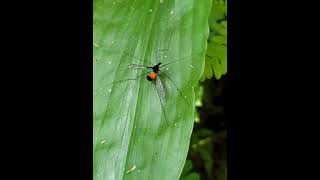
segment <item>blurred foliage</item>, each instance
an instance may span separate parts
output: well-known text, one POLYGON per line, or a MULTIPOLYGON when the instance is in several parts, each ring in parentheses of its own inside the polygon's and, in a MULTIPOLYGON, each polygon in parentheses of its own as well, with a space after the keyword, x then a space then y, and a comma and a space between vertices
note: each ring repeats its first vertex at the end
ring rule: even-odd
POLYGON ((187 160, 184 166, 184 168, 180 178, 182 180, 200 180, 200 174, 196 172, 194 172, 193 167, 192 161, 191 160, 187 160))
POLYGON ((196 100, 202 102, 197 104, 197 113, 195 119, 196 122, 193 131, 191 138, 187 161, 184 167, 183 175, 180 179, 184 180, 187 176, 191 179, 212 180, 226 180, 227 176, 227 152, 226 141, 227 135, 223 96, 225 85, 225 78, 222 76, 220 80, 213 79, 207 80, 199 84, 196 88, 196 100), (199 177, 194 175, 198 173, 199 177))
POLYGON ((221 0, 213 0, 212 5, 212 10, 209 19, 210 32, 208 40, 208 44, 205 62, 205 68, 201 80, 195 88, 196 111, 195 116, 195 124, 191 138, 189 151, 187 160, 185 164, 183 172, 180 178, 182 180, 227 180, 227 147, 226 143, 227 139, 227 135, 226 122, 224 108, 224 102, 225 76, 227 72, 227 1, 221 0))
POLYGON ((209 23, 210 31, 208 41, 207 54, 205 60, 205 67, 204 72, 200 80, 203 81, 206 79, 211 79, 214 74, 215 79, 220 79, 223 74, 224 76, 227 72, 227 1, 221 0, 213 0, 211 14, 209 18, 209 23))

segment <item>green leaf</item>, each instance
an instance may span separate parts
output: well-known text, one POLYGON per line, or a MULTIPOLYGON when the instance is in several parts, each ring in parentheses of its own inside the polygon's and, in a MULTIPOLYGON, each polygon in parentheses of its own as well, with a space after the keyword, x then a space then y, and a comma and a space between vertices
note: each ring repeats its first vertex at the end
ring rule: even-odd
POLYGON ((210 0, 197 1, 193 0, 113 0, 94 0, 93 49, 94 60, 93 62, 94 76, 93 93, 94 97, 93 148, 93 172, 94 180, 143 179, 153 180, 160 179, 170 180, 179 178, 185 162, 194 121, 195 101, 194 86, 199 81, 204 69, 204 56, 207 46, 206 41, 208 37, 208 19, 210 11, 210 0), (162 109, 154 83, 146 80, 146 74, 135 80, 122 81, 118 83, 112 83, 123 79, 134 78, 149 71, 128 69, 128 65, 134 63, 154 65, 160 61, 164 64, 181 58, 185 58, 178 62, 170 64, 162 69, 171 79, 167 78, 161 71, 159 75, 166 91, 162 109), (176 84, 188 103, 184 101, 170 79, 176 84), (169 48, 169 51, 156 51, 169 48))

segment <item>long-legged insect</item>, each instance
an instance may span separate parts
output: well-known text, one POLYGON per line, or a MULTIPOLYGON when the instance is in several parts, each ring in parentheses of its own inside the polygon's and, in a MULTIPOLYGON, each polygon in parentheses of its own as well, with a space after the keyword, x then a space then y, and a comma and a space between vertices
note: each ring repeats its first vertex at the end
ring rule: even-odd
MULTIPOLYGON (((165 111, 164 109, 163 100, 166 95, 164 89, 163 85, 161 81, 161 77, 165 76, 168 80, 172 82, 172 83, 179 93, 184 102, 188 105, 189 104, 183 95, 181 91, 170 77, 169 75, 168 75, 163 71, 160 69, 171 64, 175 63, 189 59, 193 55, 174 60, 165 64, 162 63, 158 61, 158 53, 162 51, 168 51, 169 49, 174 29, 173 29, 170 36, 169 43, 167 48, 162 50, 156 50, 156 58, 157 64, 150 66, 149 66, 142 64, 129 64, 127 68, 137 70, 146 69, 150 71, 143 73, 134 78, 125 79, 114 82, 112 83, 124 82, 122 81, 132 80, 136 80, 140 78, 141 77, 146 76, 147 80, 155 83, 155 88, 157 92, 161 106, 167 125, 168 123, 167 116, 165 111)), ((130 54, 125 51, 124 53, 129 56, 143 62, 145 61, 144 59, 136 57, 130 54)), ((196 53, 197 55, 205 51, 200 51, 199 53, 196 53)))
POLYGON ((167 117, 164 109, 162 100, 164 99, 165 95, 165 93, 163 85, 161 81, 160 75, 163 75, 167 77, 173 84, 178 91, 180 95, 183 99, 186 104, 189 104, 185 98, 184 97, 181 91, 174 82, 167 74, 159 69, 170 64, 174 62, 178 62, 180 60, 176 60, 178 61, 175 61, 162 65, 162 63, 159 63, 153 66, 146 66, 138 64, 131 64, 130 63, 129 68, 137 69, 146 68, 144 69, 149 69, 150 71, 146 73, 144 73, 133 79, 136 79, 142 76, 147 75, 146 77, 148 81, 155 81, 155 86, 161 105, 167 124, 168 124, 167 119, 167 117))

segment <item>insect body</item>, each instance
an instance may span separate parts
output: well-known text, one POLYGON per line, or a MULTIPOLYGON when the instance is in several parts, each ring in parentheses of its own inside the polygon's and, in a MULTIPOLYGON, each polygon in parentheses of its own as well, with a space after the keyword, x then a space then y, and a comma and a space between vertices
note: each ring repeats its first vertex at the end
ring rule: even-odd
MULTIPOLYGON (((150 71, 142 74, 135 78, 131 79, 126 79, 129 80, 134 80, 142 76, 146 75, 148 81, 155 82, 157 92, 159 96, 161 105, 163 110, 163 104, 161 98, 163 98, 165 97, 165 93, 164 88, 161 81, 159 73, 160 71, 164 76, 165 74, 164 72, 159 69, 162 67, 166 65, 161 66, 162 63, 159 63, 154 66, 146 66, 139 64, 131 64, 130 63, 129 68, 136 69, 148 69, 152 71, 150 71)), ((164 114, 165 118, 166 118, 165 112, 164 114)), ((175 83, 174 86, 176 86, 175 83)), ((170 80, 171 82, 171 79, 170 80)))
MULTIPOLYGON (((129 69, 142 70, 148 70, 150 71, 141 74, 134 78, 131 78, 117 81, 117 82, 121 82, 129 80, 136 80, 140 78, 141 77, 146 76, 147 80, 155 84, 155 88, 159 97, 159 99, 164 116, 167 124, 168 124, 167 120, 167 116, 165 111, 164 109, 163 102, 165 95, 164 87, 163 86, 161 81, 162 77, 164 77, 172 83, 177 91, 179 92, 180 96, 187 105, 189 105, 189 104, 180 90, 174 82, 161 68, 171 64, 179 62, 184 61, 191 58, 193 56, 202 54, 205 50, 198 53, 196 53, 190 56, 183 57, 179 59, 163 64, 162 63, 158 61, 158 53, 168 51, 169 49, 174 29, 172 29, 170 37, 169 35, 169 40, 168 47, 165 49, 160 50, 156 50, 156 57, 155 59, 157 64, 155 65, 148 66, 143 64, 129 64, 128 67, 129 69)), ((146 62, 146 60, 135 56, 125 51, 123 52, 128 56, 140 61, 141 62, 146 62)))
POLYGON ((135 78, 126 80, 135 80, 142 76, 147 75, 146 77, 148 81, 153 82, 155 82, 155 88, 159 97, 159 98, 164 115, 165 119, 168 125, 166 114, 163 107, 163 98, 165 97, 165 93, 164 88, 162 84, 160 76, 165 76, 168 80, 172 82, 172 83, 179 93, 182 98, 187 105, 188 103, 182 94, 182 93, 180 90, 169 76, 163 71, 161 71, 161 68, 168 65, 172 63, 178 62, 184 59, 180 59, 178 60, 167 63, 163 65, 160 62, 153 66, 147 66, 140 64, 130 64, 128 67, 132 69, 147 69, 151 71, 142 74, 135 78))
POLYGON ((152 67, 148 67, 148 68, 152 68, 153 71, 148 74, 147 76, 147 80, 150 81, 156 80, 159 72, 159 68, 162 63, 158 63, 158 64, 152 67))
MULTIPOLYGON (((200 55, 206 51, 204 50, 189 56, 183 57, 181 58, 164 64, 158 61, 159 62, 155 65, 148 66, 143 64, 129 64, 128 67, 129 69, 140 70, 148 70, 148 72, 141 73, 141 74, 133 78, 123 79, 112 83, 117 83, 126 81, 131 80, 137 80, 142 77, 146 77, 146 78, 149 82, 154 83, 154 87, 157 92, 166 123, 169 124, 168 122, 166 113, 164 109, 165 92, 164 87, 161 81, 162 78, 168 79, 178 92, 180 96, 187 105, 189 105, 189 104, 186 99, 186 96, 183 95, 181 91, 171 78, 170 76, 166 74, 162 68, 168 65, 184 61, 196 55, 200 55)), ((136 57, 126 52, 123 52, 128 56, 141 61, 145 61, 145 60, 138 57, 136 57)), ((157 52, 159 51, 161 50, 157 50, 157 52)), ((156 61, 158 60, 157 58, 156 61)))

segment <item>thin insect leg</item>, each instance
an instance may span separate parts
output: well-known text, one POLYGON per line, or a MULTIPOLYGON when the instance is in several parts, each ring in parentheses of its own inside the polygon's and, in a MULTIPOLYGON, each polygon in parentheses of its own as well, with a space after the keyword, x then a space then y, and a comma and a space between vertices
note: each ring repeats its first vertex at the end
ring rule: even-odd
POLYGON ((159 62, 158 56, 158 52, 163 51, 168 51, 170 47, 171 43, 172 36, 175 29, 176 28, 172 28, 172 30, 170 34, 171 34, 169 38, 169 40, 168 47, 165 49, 160 50, 156 50, 156 61, 159 62))
POLYGON ((149 60, 148 59, 144 59, 136 57, 130 54, 125 51, 124 50, 124 54, 125 54, 140 61, 141 61, 143 64, 145 60, 149 60))
POLYGON ((186 60, 191 57, 199 54, 205 51, 207 50, 204 50, 204 51, 200 51, 200 52, 193 55, 184 57, 179 59, 165 64, 161 66, 160 67, 160 68, 168 65, 173 63, 181 61, 186 60))
POLYGON ((135 80, 144 75, 146 75, 151 72, 147 72, 145 73, 144 73, 134 78, 130 78, 117 81, 112 83, 113 84, 126 81, 129 80, 135 80))
POLYGON ((164 71, 158 70, 163 74, 173 83, 175 87, 178 91, 183 99, 188 106, 190 104, 187 102, 179 88, 178 88, 174 82, 168 75, 163 72, 164 71))
POLYGON ((165 111, 163 107, 163 104, 159 93, 157 88, 154 86, 155 90, 156 89, 160 102, 162 109, 162 110, 164 114, 167 125, 169 125, 168 120, 167 122, 167 117, 165 111))
POLYGON ((130 69, 136 69, 134 70, 143 69, 149 69, 147 68, 152 69, 152 67, 150 67, 140 64, 129 64, 128 67, 130 69))

